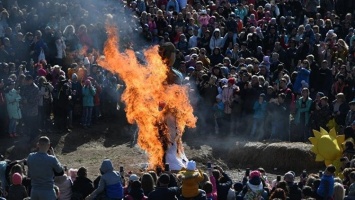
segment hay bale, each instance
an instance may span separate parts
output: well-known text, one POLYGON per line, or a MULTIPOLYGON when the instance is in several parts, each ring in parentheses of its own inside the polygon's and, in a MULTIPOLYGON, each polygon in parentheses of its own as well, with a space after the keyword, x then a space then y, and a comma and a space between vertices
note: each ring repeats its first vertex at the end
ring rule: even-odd
POLYGON ((280 143, 274 143, 266 144, 258 142, 248 142, 246 143, 237 143, 235 147, 230 150, 228 163, 230 164, 230 167, 245 167, 256 168, 261 166, 267 169, 272 169, 276 168, 283 171, 292 170, 297 171, 301 171, 305 169, 308 171, 317 170, 324 168, 324 162, 315 162, 315 156, 310 150, 313 145, 302 143, 288 143, 284 142, 280 143))

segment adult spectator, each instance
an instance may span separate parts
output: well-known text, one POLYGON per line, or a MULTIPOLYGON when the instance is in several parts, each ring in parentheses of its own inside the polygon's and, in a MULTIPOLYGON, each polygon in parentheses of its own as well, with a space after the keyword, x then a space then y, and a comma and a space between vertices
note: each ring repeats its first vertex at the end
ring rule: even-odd
POLYGON ((230 189, 232 185, 233 184, 231 179, 228 175, 228 174, 224 172, 224 171, 220 166, 216 166, 216 169, 212 171, 212 173, 216 181, 217 190, 217 194, 218 200, 227 200, 227 196, 230 189))
POLYGON ((26 85, 23 89, 22 93, 22 97, 23 111, 26 129, 30 138, 30 141, 32 141, 37 137, 38 131, 38 108, 39 94, 39 90, 38 86, 34 83, 33 77, 31 75, 27 75, 25 79, 25 83, 26 85))
POLYGON ((169 188, 168 186, 170 182, 170 177, 168 174, 164 173, 160 175, 160 176, 158 179, 158 184, 154 191, 151 192, 148 197, 148 200, 159 200, 163 199, 166 200, 176 200, 178 195, 178 188, 176 187, 171 187, 169 188))
POLYGON ((284 176, 284 180, 287 184, 288 189, 289 187, 289 192, 288 196, 290 200, 294 200, 301 199, 302 197, 302 191, 294 181, 295 177, 295 173, 291 171, 288 171, 284 176))
POLYGON ((83 199, 85 198, 94 191, 94 189, 93 182, 88 178, 87 177, 87 170, 85 167, 81 167, 78 169, 77 176, 77 177, 73 183, 72 192, 73 192, 72 197, 72 198, 75 197, 78 199, 83 199))
POLYGON ((28 171, 28 175, 31 179, 31 188, 32 186, 31 195, 31 200, 55 200, 57 199, 56 195, 54 191, 54 181, 53 176, 60 176, 64 174, 64 171, 60 163, 55 156, 53 147, 51 147, 51 143, 49 137, 43 136, 39 138, 37 145, 39 152, 30 153, 27 159, 28 171))

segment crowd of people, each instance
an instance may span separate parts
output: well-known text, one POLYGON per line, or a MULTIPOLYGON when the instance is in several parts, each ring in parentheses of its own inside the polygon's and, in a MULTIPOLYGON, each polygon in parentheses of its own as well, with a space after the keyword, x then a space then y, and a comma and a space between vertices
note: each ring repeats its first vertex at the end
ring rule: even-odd
MULTIPOLYGON (((53 0, 41 1, 3 0, 0 5, 0 134, 13 138, 25 134, 34 142, 39 133, 66 132, 75 127, 89 128, 102 117, 116 118, 120 106, 121 83, 118 76, 98 66, 97 59, 104 59, 102 54, 107 35, 104 27, 109 16, 118 28, 122 49, 131 48, 138 51, 147 46, 170 43, 174 45, 176 57, 170 66, 183 79, 182 84, 189 88, 191 102, 198 119, 197 129, 199 133, 246 136, 251 140, 268 140, 307 141, 312 129, 328 129, 335 128, 338 134, 344 134, 348 140, 355 139, 355 66, 355 29, 354 18, 355 2, 347 0, 212 0, 208 1, 162 0, 113 1, 53 0)), ((189 161, 186 168, 176 172, 165 169, 145 173, 141 176, 121 170, 115 171, 111 161, 104 160, 100 169, 101 176, 93 182, 87 178, 87 169, 83 167, 76 170, 66 170, 56 158, 48 137, 41 137, 38 141, 38 152, 30 154, 27 159, 18 162, 0 161, 2 195, 9 199, 22 199, 29 196, 33 199, 165 199, 251 199, 355 199, 355 177, 353 155, 344 156, 342 170, 329 165, 321 174, 301 173, 299 183, 295 182, 296 174, 291 171, 276 180, 268 180, 263 168, 246 173, 244 179, 234 183, 222 168, 209 166, 204 174, 193 161, 189 161), (343 179, 334 178, 342 171, 343 179)), ((352 141, 347 141, 347 153, 355 152, 352 141)))
POLYGON ((0 193, 0 199, 17 200, 84 200, 175 200, 285 200, 350 200, 355 198, 355 153, 354 144, 350 141, 346 143, 347 147, 340 161, 344 164, 338 169, 332 165, 327 166, 324 171, 320 169, 319 173, 308 173, 304 171, 299 175, 290 170, 282 176, 269 177, 264 168, 252 170, 246 168, 244 176, 236 180, 232 180, 229 173, 219 166, 207 161, 205 168, 192 160, 188 161, 185 167, 180 170, 170 170, 169 163, 165 164, 164 168, 158 167, 154 170, 145 168, 138 172, 126 171, 124 166, 120 166, 116 171, 112 161, 108 159, 103 160, 99 169, 100 174, 92 181, 88 175, 88 169, 82 166, 78 169, 70 168, 60 163, 47 136, 41 136, 37 143, 37 152, 30 153, 26 159, 13 161, 6 160, 2 157, 0 163, 0 178, 1 182, 0 193))
POLYGON ((122 89, 118 76, 104 69, 96 63, 98 59, 105 59, 102 54, 107 35, 104 27, 108 17, 121 20, 110 20, 118 27, 122 49, 131 48, 138 51, 147 46, 170 43, 174 45, 176 58, 170 67, 176 69, 186 85, 190 88, 190 97, 195 113, 198 118, 198 133, 207 130, 217 130, 209 133, 233 134, 247 137, 254 140, 272 140, 307 141, 312 129, 324 128, 328 130, 335 127, 339 133, 352 137, 355 129, 354 74, 354 34, 352 9, 355 5, 341 1, 314 1, 284 0, 274 1, 258 0, 191 2, 173 0, 169 1, 126 1, 122 2, 106 1, 101 2, 91 1, 86 4, 80 1, 54 1, 42 2, 12 1, 8 0, 0 4, 1 15, 0 88, 0 134, 14 137, 23 134, 30 136, 32 141, 38 134, 38 127, 44 133, 56 130, 60 132, 67 131, 79 124, 84 128, 89 128, 102 117, 117 117, 122 89))

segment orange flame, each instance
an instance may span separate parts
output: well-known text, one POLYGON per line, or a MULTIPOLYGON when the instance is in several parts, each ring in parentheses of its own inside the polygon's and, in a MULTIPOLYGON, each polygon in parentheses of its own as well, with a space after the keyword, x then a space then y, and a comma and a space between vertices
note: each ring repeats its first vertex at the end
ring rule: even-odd
POLYGON ((144 53, 147 63, 143 65, 138 62, 134 52, 130 49, 121 54, 118 49, 118 39, 115 27, 107 27, 108 39, 106 42, 104 50, 105 59, 98 61, 101 66, 119 75, 121 79, 125 82, 126 88, 122 96, 122 100, 126 105, 126 113, 129 123, 135 123, 139 126, 138 145, 148 153, 151 167, 163 166, 162 159, 164 155, 164 151, 162 141, 169 141, 169 134, 166 130, 159 134, 159 124, 166 124, 167 114, 173 115, 176 119, 176 127, 182 133, 185 127, 195 127, 196 121, 188 96, 187 88, 179 85, 167 85, 166 82, 168 69, 159 55, 157 46, 147 49, 144 53), (165 101, 165 107, 163 111, 159 111, 158 104, 165 101))

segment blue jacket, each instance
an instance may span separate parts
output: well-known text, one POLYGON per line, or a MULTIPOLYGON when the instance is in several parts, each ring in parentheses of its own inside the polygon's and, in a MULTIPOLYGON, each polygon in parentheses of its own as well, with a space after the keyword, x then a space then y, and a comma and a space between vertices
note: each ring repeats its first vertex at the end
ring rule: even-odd
POLYGON ((310 71, 304 68, 303 68, 299 70, 294 84, 294 88, 293 88, 296 94, 297 93, 301 93, 302 88, 302 84, 301 83, 303 79, 306 83, 310 84, 309 83, 309 81, 310 71))
POLYGON ((253 108, 254 112, 253 118, 256 119, 262 119, 264 118, 266 113, 267 103, 266 101, 263 101, 261 105, 258 100, 254 104, 253 108))
POLYGON ((179 4, 177 0, 169 0, 166 6, 166 11, 168 12, 170 7, 171 7, 175 8, 172 10, 175 11, 178 13, 180 12, 179 4))
POLYGON ((92 86, 86 87, 88 86, 86 86, 82 88, 83 102, 83 106, 88 106, 93 107, 94 105, 94 97, 96 93, 96 89, 92 86))
POLYGON ((113 171, 114 169, 112 163, 109 159, 105 159, 102 163, 100 169, 101 173, 103 174, 101 177, 98 187, 92 194, 93 197, 95 197, 102 192, 105 191, 105 193, 106 197, 120 199, 124 197, 124 195, 121 176, 119 172, 113 171))
POLYGON ((326 175, 324 174, 321 179, 320 185, 319 186, 317 190, 317 194, 325 198, 325 199, 333 196, 334 190, 334 177, 331 175, 326 175))

